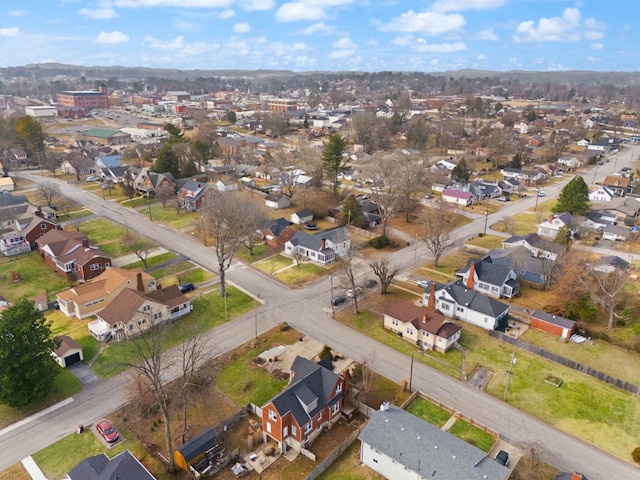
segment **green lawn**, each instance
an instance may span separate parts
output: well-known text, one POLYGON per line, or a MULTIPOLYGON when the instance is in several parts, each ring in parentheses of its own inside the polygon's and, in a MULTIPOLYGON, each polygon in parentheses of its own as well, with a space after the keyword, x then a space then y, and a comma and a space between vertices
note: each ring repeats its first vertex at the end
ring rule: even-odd
MULTIPOLYGON (((152 205, 151 206, 151 215, 154 222, 164 224, 176 229, 180 229, 191 226, 199 221, 200 217, 198 213, 181 211, 177 212, 175 208, 168 206, 164 209, 160 204, 152 205)), ((139 213, 148 217, 148 209, 145 207, 138 209, 139 213)))
POLYGON ((151 271, 150 274, 155 278, 162 281, 164 285, 179 284, 178 275, 181 275, 182 282, 190 282, 197 284, 207 281, 215 277, 210 271, 195 266, 190 260, 151 271))
POLYGON ((126 450, 130 450, 136 458, 141 459, 146 467, 160 480, 166 480, 173 478, 167 474, 163 465, 151 455, 139 444, 133 440, 133 436, 126 431, 122 431, 120 425, 116 425, 124 439, 111 448, 105 448, 94 433, 88 430, 96 427, 91 426, 80 435, 76 433, 67 436, 55 443, 33 455, 33 459, 49 480, 57 480, 66 478, 66 474, 85 458, 103 453, 111 458, 126 450))
POLYGON ((322 267, 312 263, 306 263, 299 266, 291 267, 276 274, 275 277, 286 284, 299 288, 310 282, 327 274, 328 270, 322 267))
POLYGON ((61 275, 53 271, 50 267, 46 265, 37 251, 32 251, 12 258, 0 257, 0 276, 1 294, 8 300, 13 301, 23 296, 32 296, 42 292, 46 292, 51 300, 54 294, 69 287, 71 284, 61 275), (20 275, 22 281, 15 283, 11 282, 11 273, 15 271, 20 275))
POLYGON ((356 440, 352 443, 334 463, 318 477, 318 480, 382 480, 386 478, 378 474, 366 466, 360 464, 360 442, 356 440))
POLYGON ((250 264, 258 261, 264 258, 273 251, 265 244, 264 244, 254 246, 253 250, 254 256, 250 255, 249 250, 245 246, 241 246, 234 252, 234 256, 239 259, 245 262, 250 264))
MULTIPOLYGON (((194 308, 192 313, 172 323, 165 332, 163 349, 168 349, 183 342, 192 335, 204 332, 244 313, 255 307, 254 299, 235 288, 230 286, 227 289, 226 306, 227 316, 225 316, 225 299, 218 296, 216 292, 193 298, 192 303, 194 308)), ((108 377, 118 374, 127 368, 126 364, 134 361, 135 357, 127 342, 111 342, 102 352, 93 366, 93 372, 102 377, 108 377)))
POLYGON ((406 410, 411 413, 425 420, 435 426, 440 428, 448 421, 451 416, 450 412, 419 396, 418 395, 411 403, 406 410))
POLYGON ((458 418, 448 431, 451 434, 469 443, 486 452, 489 452, 495 443, 496 440, 494 436, 471 424, 466 421, 458 418))
POLYGON ((120 239, 126 236, 127 232, 126 228, 116 223, 104 218, 96 218, 82 223, 80 227, 80 231, 89 237, 92 244, 100 246, 101 250, 103 243, 120 239))
POLYGON ((278 270, 291 266, 293 263, 293 259, 279 255, 274 255, 256 262, 252 265, 255 267, 270 275, 274 275, 278 270))
MULTIPOLYGON (((147 268, 151 268, 155 266, 163 264, 177 258, 177 254, 173 252, 165 252, 158 255, 155 255, 147 258, 147 268)), ((139 260, 124 266, 123 268, 128 269, 140 268, 144 269, 145 267, 142 261, 139 260)))

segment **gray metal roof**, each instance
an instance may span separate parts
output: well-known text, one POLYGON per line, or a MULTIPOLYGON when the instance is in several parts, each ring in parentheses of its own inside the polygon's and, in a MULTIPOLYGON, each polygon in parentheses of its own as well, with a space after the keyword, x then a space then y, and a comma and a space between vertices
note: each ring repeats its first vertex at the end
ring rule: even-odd
POLYGON ((419 474, 423 477, 436 480, 505 480, 509 473, 509 469, 488 458, 485 452, 409 413, 394 406, 389 406, 388 411, 377 410, 359 436, 359 439, 410 470, 419 474))
POLYGON ((471 310, 497 318, 509 309, 509 305, 487 296, 481 294, 471 289, 466 288, 466 286, 459 280, 447 284, 444 288, 457 304, 467 307, 471 310))
POLYGON ((487 283, 491 285, 502 286, 507 280, 512 269, 502 265, 494 264, 488 260, 479 260, 470 258, 464 268, 456 272, 457 275, 465 275, 469 270, 471 263, 475 264, 474 268, 479 281, 487 283))

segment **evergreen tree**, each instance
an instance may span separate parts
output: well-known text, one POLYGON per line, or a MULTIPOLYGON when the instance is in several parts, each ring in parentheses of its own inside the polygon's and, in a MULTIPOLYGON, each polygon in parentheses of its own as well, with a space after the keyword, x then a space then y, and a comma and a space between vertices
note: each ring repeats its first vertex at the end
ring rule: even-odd
POLYGON ((158 151, 153 167, 153 171, 156 173, 171 173, 176 178, 180 178, 179 158, 173 150, 170 143, 165 143, 158 151))
POLYGON ((0 386, 0 403, 15 407, 22 407, 42 399, 51 391, 59 368, 50 354, 60 345, 57 340, 51 336, 51 323, 47 321, 43 313, 36 309, 34 303, 22 297, 0 315, 0 386))
POLYGON ((191 177, 197 175, 199 172, 196 165, 193 161, 188 161, 190 162, 187 162, 183 169, 181 177, 184 178, 191 177))
POLYGON ((227 113, 226 118, 229 123, 234 124, 235 124, 237 120, 237 116, 235 112, 236 111, 230 110, 227 113))
POLYGON ((342 210, 341 215, 343 224, 347 224, 356 226, 360 227, 363 219, 363 215, 362 208, 360 204, 354 195, 350 195, 342 202, 342 210))
POLYGON ((587 184, 581 176, 577 175, 569 182, 565 185, 560 194, 556 203, 552 209, 552 212, 557 213, 567 212, 576 215, 586 215, 590 210, 590 202, 588 196, 589 192, 587 184))
POLYGON ((165 126, 165 130, 169 133, 169 143, 177 143, 182 142, 186 140, 184 133, 180 128, 171 123, 167 123, 165 126))
POLYGON ((337 193, 339 185, 338 175, 342 172, 346 170, 346 164, 343 155, 347 147, 346 142, 339 133, 333 133, 324 144, 324 150, 322 156, 322 160, 324 169, 327 173, 332 183, 334 193, 337 193))
POLYGON ((471 172, 468 167, 465 159, 463 157, 453 169, 452 168, 451 174, 451 178, 462 183, 467 183, 471 174, 471 172))

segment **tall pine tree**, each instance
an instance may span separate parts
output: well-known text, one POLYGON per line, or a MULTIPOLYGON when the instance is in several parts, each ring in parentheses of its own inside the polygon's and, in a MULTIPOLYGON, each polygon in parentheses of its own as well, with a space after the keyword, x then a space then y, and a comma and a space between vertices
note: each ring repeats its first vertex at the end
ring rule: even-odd
POLYGON ((589 192, 587 184, 581 176, 576 175, 562 190, 555 205, 552 209, 552 212, 557 213, 569 212, 573 215, 586 215, 590 210, 590 201, 588 196, 589 192))
POLYGON ((346 163, 343 154, 345 151, 347 146, 346 142, 339 133, 333 133, 324 144, 324 150, 322 156, 323 166, 329 177, 332 183, 334 193, 337 193, 339 185, 338 175, 342 172, 346 170, 346 163))

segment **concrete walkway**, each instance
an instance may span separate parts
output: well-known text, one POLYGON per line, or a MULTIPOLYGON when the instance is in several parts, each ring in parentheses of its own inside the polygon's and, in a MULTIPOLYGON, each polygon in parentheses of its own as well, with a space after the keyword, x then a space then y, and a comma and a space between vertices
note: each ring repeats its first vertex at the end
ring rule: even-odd
MULTIPOLYGON (((112 263, 114 267, 121 267, 141 260, 135 253, 126 255, 113 259, 112 263)), ((154 247, 149 252, 148 259, 161 254, 167 252, 167 250, 161 247, 154 247)))
POLYGON ((35 462, 31 456, 24 458, 21 462, 24 467, 33 480, 48 480, 44 475, 35 462))

